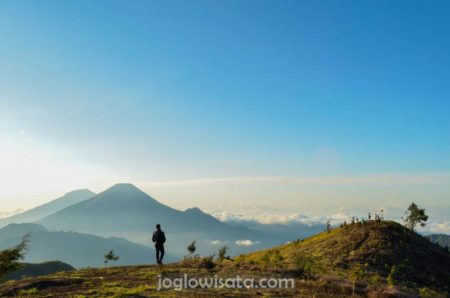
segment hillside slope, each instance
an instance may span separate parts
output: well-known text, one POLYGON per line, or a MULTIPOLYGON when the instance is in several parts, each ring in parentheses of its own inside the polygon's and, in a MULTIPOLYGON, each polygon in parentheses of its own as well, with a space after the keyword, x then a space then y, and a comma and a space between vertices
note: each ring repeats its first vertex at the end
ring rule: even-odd
POLYGON ((405 235, 403 226, 393 221, 385 221, 381 222, 369 221, 363 225, 361 222, 341 227, 304 239, 278 247, 253 253, 246 256, 246 260, 270 266, 281 267, 295 270, 298 263, 307 260, 318 274, 328 274, 343 277, 359 273, 373 279, 385 279, 390 275, 391 283, 397 283, 409 286, 424 286, 445 289, 450 285, 450 255, 445 249, 416 233, 412 233, 409 237, 405 235))
POLYGON ((394 222, 373 222, 360 223, 334 229, 309 238, 274 248, 236 257, 232 260, 217 261, 211 262, 209 258, 187 260, 162 266, 136 266, 105 268, 91 268, 18 281, 13 281, 0 285, 0 295, 5 296, 26 295, 30 296, 61 295, 81 295, 89 297, 123 297, 127 296, 140 297, 178 296, 199 297, 225 296, 230 297, 253 297, 257 296, 280 297, 294 296, 301 297, 408 297, 420 295, 426 297, 448 297, 450 253, 416 233, 406 238, 402 226, 394 222), (183 278, 184 274, 189 278, 234 278, 238 275, 243 278, 253 278, 257 287, 187 288, 177 291, 172 287, 159 290, 159 276, 173 280, 183 278), (295 281, 294 287, 257 288, 259 283, 270 278, 281 279, 291 278, 295 281))

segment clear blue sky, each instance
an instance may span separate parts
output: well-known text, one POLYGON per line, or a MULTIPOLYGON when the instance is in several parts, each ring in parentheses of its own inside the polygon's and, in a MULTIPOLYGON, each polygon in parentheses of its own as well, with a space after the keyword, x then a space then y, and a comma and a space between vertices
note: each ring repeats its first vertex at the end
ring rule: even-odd
MULTIPOLYGON (((417 175, 445 175, 450 172, 450 18, 450 3, 446 1, 0 1, 0 137, 7 143, 34 151, 55 152, 49 159, 97 168, 119 179, 123 176, 132 181, 163 181, 228 177, 325 177, 394 174, 417 175)), ((441 181, 437 187, 441 205, 449 195, 449 184, 441 181)), ((89 180, 90 188, 101 186, 89 180)), ((407 196, 397 189, 396 195, 407 196)), ((12 161, 4 152, 3 159, 12 161)))

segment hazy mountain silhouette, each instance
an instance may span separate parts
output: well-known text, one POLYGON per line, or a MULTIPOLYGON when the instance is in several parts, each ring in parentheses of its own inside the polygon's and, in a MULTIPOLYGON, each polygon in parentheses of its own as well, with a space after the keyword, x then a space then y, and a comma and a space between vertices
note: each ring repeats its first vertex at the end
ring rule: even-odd
POLYGON ((443 247, 446 248, 450 249, 450 235, 442 234, 432 234, 428 236, 431 241, 435 243, 437 243, 443 247))
MULTIPOLYGON (((10 224, 0 230, 0 250, 11 247, 19 243, 23 235, 30 232, 31 236, 29 245, 29 249, 25 256, 25 261, 35 263, 53 260, 59 260, 63 262, 68 263, 78 268, 83 267, 96 267, 103 266, 103 257, 111 248, 120 258, 115 264, 120 265, 143 264, 154 263, 155 255, 154 248, 139 244, 120 238, 105 238, 92 235, 73 232, 52 232, 47 230, 42 226, 35 224, 10 224)), ((169 261, 176 260, 169 253, 165 258, 169 261)))
POLYGON ((96 194, 87 189, 81 189, 70 192, 59 198, 47 203, 21 213, 6 218, 0 219, 0 227, 6 226, 7 224, 14 223, 30 223, 38 220, 53 213, 61 210, 69 206, 87 199, 92 197, 96 194))
MULTIPOLYGON (((160 223, 167 236, 167 246, 169 251, 176 251, 179 256, 183 254, 188 243, 194 240, 205 241, 205 245, 198 245, 205 249, 207 241, 216 239, 233 241, 240 239, 246 239, 260 241, 263 233, 242 227, 235 227, 222 222, 197 208, 193 208, 182 211, 171 208, 160 203, 131 184, 121 184, 115 185, 90 199, 75 204, 46 217, 36 222, 52 230, 68 230, 105 236, 120 236, 136 242, 150 244, 150 236, 156 223, 160 223)), ((280 244, 278 239, 275 243, 280 244)), ((218 249, 214 247, 210 249, 218 249)))

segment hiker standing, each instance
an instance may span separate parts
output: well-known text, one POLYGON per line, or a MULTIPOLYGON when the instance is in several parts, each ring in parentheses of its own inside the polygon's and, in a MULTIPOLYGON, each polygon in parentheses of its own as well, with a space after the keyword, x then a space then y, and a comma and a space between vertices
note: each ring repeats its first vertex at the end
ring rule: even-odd
POLYGON ((162 265, 162 260, 164 256, 164 244, 166 240, 165 235, 161 228, 160 224, 156 224, 156 230, 153 234, 152 241, 154 242, 155 246, 156 254, 156 258, 157 264, 162 265))

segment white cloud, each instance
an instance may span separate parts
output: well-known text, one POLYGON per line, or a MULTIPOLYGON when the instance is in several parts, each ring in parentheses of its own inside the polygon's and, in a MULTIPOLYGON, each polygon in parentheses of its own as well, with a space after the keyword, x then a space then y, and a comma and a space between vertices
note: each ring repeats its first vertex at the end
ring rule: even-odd
POLYGON ((220 240, 213 240, 209 242, 214 245, 218 245, 220 242, 220 240))
POLYGON ((431 222, 427 223, 425 227, 419 227, 418 230, 420 233, 427 234, 446 234, 450 235, 450 221, 445 221, 447 222, 440 222, 442 223, 436 222, 431 222))
MULTIPOLYGON (((337 226, 345 221, 350 222, 353 216, 345 213, 338 213, 325 216, 308 216, 297 213, 288 215, 268 214, 263 213, 254 215, 242 214, 234 214, 221 211, 215 212, 213 211, 209 213, 222 221, 237 224, 241 223, 245 224, 246 223, 275 224, 293 225, 298 224, 304 224, 310 226, 319 225, 323 225, 329 220, 332 226, 337 226)), ((450 221, 428 221, 425 227, 418 227, 417 231, 423 234, 433 234, 437 233, 450 234, 450 221)), ((367 215, 361 215, 361 213, 355 213, 355 217, 367 219, 367 215)), ((396 221, 402 225, 402 220, 398 218, 387 217, 386 219, 391 219, 396 221)), ((387 208, 383 208, 385 212, 388 211, 387 208)), ((373 211, 371 216, 374 216, 373 211)))
POLYGON ((254 245, 259 243, 259 241, 243 240, 238 240, 234 242, 236 243, 235 244, 239 246, 249 246, 254 245))
POLYGON ((226 212, 212 212, 212 215, 222 221, 227 222, 255 222, 263 224, 286 224, 286 225, 299 223, 304 224, 309 226, 325 224, 328 219, 332 224, 332 225, 340 223, 347 219, 347 221, 352 218, 348 215, 342 214, 336 214, 331 216, 325 217, 315 216, 311 217, 301 214, 297 213, 289 215, 271 214, 262 213, 257 215, 241 214, 234 214, 226 212))

